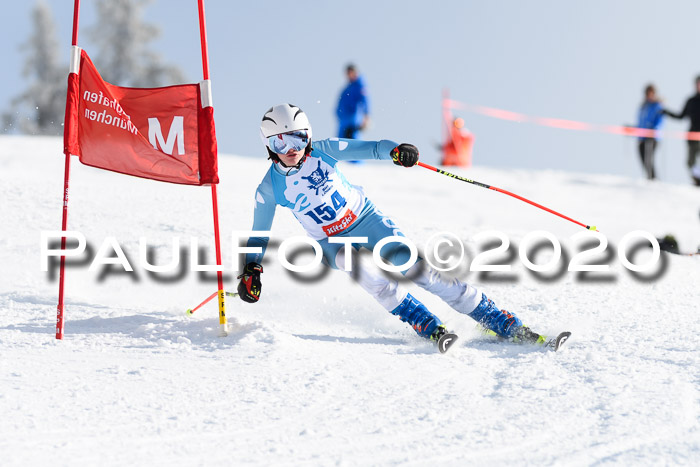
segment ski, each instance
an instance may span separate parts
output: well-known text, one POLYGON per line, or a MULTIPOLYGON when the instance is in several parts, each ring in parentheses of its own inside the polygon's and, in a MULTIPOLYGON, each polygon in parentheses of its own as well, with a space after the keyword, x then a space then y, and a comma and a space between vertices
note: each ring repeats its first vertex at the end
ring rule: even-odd
POLYGON ((535 333, 525 326, 524 325, 516 336, 512 338, 512 342, 533 345, 538 345, 555 352, 567 341, 571 334, 571 332, 561 332, 555 337, 550 338, 546 336, 535 333))
POLYGON ((571 335, 571 332, 562 332, 555 337, 547 340, 544 344, 544 346, 556 352, 568 339, 571 335))
MULTIPOLYGON (((556 337, 549 338, 546 336, 534 333, 527 328, 525 328, 525 332, 523 336, 519 337, 516 336, 508 341, 518 344, 534 345, 541 346, 548 350, 557 352, 561 346, 566 342, 572 333, 567 331, 559 333, 556 337)), ((502 341, 507 340, 489 329, 487 329, 480 325, 476 325, 483 334, 495 337, 502 341)))
POLYGON ((453 333, 445 333, 437 340, 437 345, 439 352, 443 354, 447 352, 451 347, 458 339, 457 335, 453 333))

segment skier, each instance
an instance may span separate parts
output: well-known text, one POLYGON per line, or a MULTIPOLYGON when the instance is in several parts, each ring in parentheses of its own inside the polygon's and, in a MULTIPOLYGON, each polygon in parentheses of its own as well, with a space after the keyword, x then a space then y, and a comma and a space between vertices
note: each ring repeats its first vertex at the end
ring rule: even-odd
MULTIPOLYGON (((348 183, 337 166, 338 161, 364 159, 392 160, 397 166, 412 167, 418 162, 419 152, 415 146, 386 140, 376 142, 342 139, 312 140, 312 128, 306 115, 300 108, 290 104, 282 104, 270 108, 261 119, 261 135, 272 163, 256 191, 253 230, 270 230, 277 204, 290 209, 309 235, 321 245, 325 262, 334 269, 345 268, 345 252, 342 243, 330 243, 329 237, 367 237, 365 242, 352 244, 357 249, 364 247, 370 250, 382 239, 391 236, 404 236, 392 221, 381 213, 359 188, 348 183)), ((502 337, 516 341, 545 344, 545 338, 525 327, 515 315, 499 308, 477 288, 456 279, 446 279, 420 259, 402 273, 425 290, 437 295, 457 311, 471 317, 488 330, 502 337)), ((400 286, 399 282, 362 267, 357 282, 387 310, 412 326, 419 336, 436 341, 449 334, 439 318, 432 313, 417 299, 400 286)), ((255 303, 260 299, 262 260, 268 241, 267 237, 250 237, 247 247, 261 247, 261 253, 248 253, 238 289, 239 297, 246 302, 255 303)), ((394 265, 404 265, 410 257, 410 249, 400 243, 398 248, 382 248, 382 257, 394 265)))
MULTIPOLYGON (((663 116, 663 109, 656 95, 656 88, 650 83, 644 90, 645 97, 638 114, 638 127, 648 129, 659 130, 662 124, 663 116)), ((657 144, 657 140, 652 137, 640 137, 638 146, 641 162, 647 176, 647 179, 652 180, 656 178, 654 167, 654 154, 657 144)))

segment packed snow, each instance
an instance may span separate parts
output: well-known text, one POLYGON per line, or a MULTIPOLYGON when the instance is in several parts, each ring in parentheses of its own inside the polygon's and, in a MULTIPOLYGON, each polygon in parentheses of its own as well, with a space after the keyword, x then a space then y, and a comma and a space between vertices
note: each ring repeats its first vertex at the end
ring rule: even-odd
MULTIPOLYGON (((467 255, 455 274, 483 289, 499 306, 514 312, 536 331, 549 335, 566 330, 574 334, 558 353, 496 340, 479 332, 474 322, 410 283, 405 285, 461 337, 444 356, 372 300, 345 272, 319 269, 297 278, 280 266, 274 244, 267 250, 261 300, 253 305, 228 297, 229 336, 220 338, 215 300, 188 316, 184 313, 217 290, 215 274, 201 275, 183 267, 172 273, 150 274, 139 265, 139 237, 146 237, 160 265, 172 258, 173 237, 191 258, 189 239, 194 236, 207 251, 200 263, 213 263, 213 227, 210 188, 165 184, 101 171, 72 160, 68 229, 84 233, 93 256, 108 236, 117 239, 135 270, 127 274, 119 266, 89 270, 91 257, 81 258, 67 270, 65 340, 54 340, 58 283, 55 260, 48 272, 41 272, 41 231, 60 231, 64 160, 60 138, 0 137, 0 190, 4 222, 0 228, 0 463, 5 466, 50 465, 475 465, 700 464, 700 354, 699 350, 700 256, 662 254, 656 269, 635 275, 618 258, 619 243, 628 233, 642 229, 658 239, 672 233, 686 254, 700 246, 700 188, 614 176, 531 170, 454 169, 455 173, 517 193, 599 229, 610 245, 587 262, 611 265, 608 272, 578 273, 565 270, 577 247, 571 236, 585 229, 507 196, 418 168, 404 169, 382 161, 342 166, 348 180, 365 188, 365 192, 421 248, 437 232, 452 232, 466 245, 467 255), (548 231, 563 245, 562 268, 538 275, 525 268, 517 247, 529 232, 548 231), (496 246, 494 234, 482 241, 474 238, 488 231, 500 231, 512 244, 508 254, 494 254, 487 262, 512 264, 511 272, 470 273, 469 263, 477 252, 496 246)), ((232 232, 251 229, 253 194, 269 163, 264 158, 221 155, 218 193, 227 290, 235 291, 237 261, 232 256, 232 232)), ((303 233, 290 212, 279 207, 273 228, 275 242, 303 233)), ((652 248, 641 247, 628 255, 633 265, 650 261, 652 248)), ((546 264, 552 248, 530 248, 530 259, 546 264)), ((306 263, 312 255, 302 252, 295 261, 306 263)))

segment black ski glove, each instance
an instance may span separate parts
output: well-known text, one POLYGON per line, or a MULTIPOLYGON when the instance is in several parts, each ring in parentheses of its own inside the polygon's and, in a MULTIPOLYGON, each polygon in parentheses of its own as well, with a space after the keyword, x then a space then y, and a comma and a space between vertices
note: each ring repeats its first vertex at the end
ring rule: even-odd
POLYGON ((419 157, 419 153, 418 148, 411 144, 402 143, 391 151, 391 156, 394 164, 399 165, 405 167, 411 167, 415 165, 418 161, 419 157))
POLYGON ((261 285, 260 274, 264 271, 261 265, 254 262, 249 262, 244 268, 243 273, 236 278, 241 279, 237 289, 240 299, 249 303, 254 303, 258 301, 261 293, 261 285))

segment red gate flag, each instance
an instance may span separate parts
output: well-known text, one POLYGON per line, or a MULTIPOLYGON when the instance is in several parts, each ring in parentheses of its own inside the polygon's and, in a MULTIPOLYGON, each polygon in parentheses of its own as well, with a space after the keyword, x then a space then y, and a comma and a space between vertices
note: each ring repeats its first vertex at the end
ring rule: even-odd
POLYGON ((219 182, 217 171, 217 146, 208 79, 199 84, 188 84, 157 88, 130 88, 114 86, 103 80, 86 52, 78 47, 74 47, 68 90, 64 135, 65 154, 77 155, 83 164, 134 176, 168 182, 191 185, 215 184, 219 182))
MULTIPOLYGON (((197 0, 202 58, 203 82, 195 84, 146 89, 117 87, 103 81, 87 54, 78 45, 80 0, 74 0, 71 60, 65 113, 64 140, 65 161, 62 212, 62 232, 67 232, 71 154, 78 155, 83 164, 139 177, 174 183, 197 185, 209 184, 211 190, 217 265, 222 265, 216 184, 218 183, 217 152, 210 83, 204 0, 197 0)), ((65 254, 61 254, 56 329, 56 339, 64 339, 64 314, 65 254)), ((222 269, 218 268, 217 272, 220 336, 228 335, 222 269)), ((61 236, 61 250, 65 252, 66 236, 61 236)))

